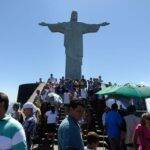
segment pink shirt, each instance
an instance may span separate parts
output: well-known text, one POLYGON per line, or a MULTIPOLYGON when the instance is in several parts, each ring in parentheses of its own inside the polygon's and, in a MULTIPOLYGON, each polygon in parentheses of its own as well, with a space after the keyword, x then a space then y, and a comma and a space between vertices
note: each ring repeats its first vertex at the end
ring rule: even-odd
POLYGON ((136 132, 138 136, 139 144, 138 150, 150 150, 150 129, 148 129, 144 126, 140 124, 138 124, 135 130, 135 132, 136 132))

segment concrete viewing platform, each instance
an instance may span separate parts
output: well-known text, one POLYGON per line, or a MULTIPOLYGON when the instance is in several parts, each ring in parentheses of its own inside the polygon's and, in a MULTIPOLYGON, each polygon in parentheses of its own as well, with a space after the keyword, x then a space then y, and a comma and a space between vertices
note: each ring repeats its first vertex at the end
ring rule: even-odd
MULTIPOLYGON (((98 147, 97 150, 109 150, 105 147, 98 147)), ((38 149, 38 145, 35 145, 33 148, 33 150, 37 150, 38 149)), ((58 145, 55 145, 54 148, 54 150, 58 150, 58 145)))

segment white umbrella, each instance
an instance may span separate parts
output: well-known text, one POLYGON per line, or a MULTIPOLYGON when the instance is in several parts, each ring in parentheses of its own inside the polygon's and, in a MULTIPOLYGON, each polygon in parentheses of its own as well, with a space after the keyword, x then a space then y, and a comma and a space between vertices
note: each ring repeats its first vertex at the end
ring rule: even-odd
POLYGON ((45 100, 48 102, 52 103, 53 104, 62 104, 62 98, 57 94, 52 92, 48 94, 45 100))
POLYGON ((119 100, 112 99, 108 99, 107 101, 106 99, 106 107, 107 105, 110 109, 112 105, 112 104, 116 103, 120 109, 120 104, 124 110, 125 109, 127 108, 123 102, 119 100))

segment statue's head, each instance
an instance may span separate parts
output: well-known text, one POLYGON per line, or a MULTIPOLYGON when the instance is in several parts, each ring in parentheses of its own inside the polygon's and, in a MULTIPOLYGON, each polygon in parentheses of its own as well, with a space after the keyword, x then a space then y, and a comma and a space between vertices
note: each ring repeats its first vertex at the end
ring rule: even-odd
POLYGON ((78 18, 78 14, 77 11, 72 11, 71 16, 71 17, 70 21, 75 22, 77 22, 78 18))

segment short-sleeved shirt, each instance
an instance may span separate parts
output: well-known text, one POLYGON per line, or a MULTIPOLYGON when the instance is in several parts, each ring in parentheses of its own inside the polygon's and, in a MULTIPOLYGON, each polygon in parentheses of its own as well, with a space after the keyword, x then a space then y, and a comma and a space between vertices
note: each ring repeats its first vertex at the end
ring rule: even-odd
POLYGON ((52 111, 48 111, 44 114, 47 116, 47 124, 56 123, 57 119, 57 112, 55 110, 54 114, 52 111))
POLYGON ((93 150, 95 149, 90 149, 86 147, 85 146, 84 150, 93 150))
POLYGON ((82 87, 81 92, 81 97, 86 99, 87 97, 87 92, 85 88, 83 89, 82 87))
POLYGON ((18 150, 27 150, 26 138, 24 130, 22 126, 18 121, 11 117, 6 115, 4 118, 0 119, 0 149, 3 150, 9 150, 13 149, 18 150))
POLYGON ((80 150, 84 150, 84 146, 81 134, 81 130, 79 125, 71 116, 67 116, 62 122, 60 125, 59 129, 58 130, 58 149, 61 150, 66 150, 70 148, 80 150))
POLYGON ((134 115, 135 114, 131 114, 129 115, 124 117, 126 124, 126 129, 127 129, 125 141, 127 143, 125 144, 132 143, 133 137, 134 132, 136 127, 140 122, 140 118, 134 115))
POLYGON ((140 124, 138 124, 135 130, 136 134, 137 132, 139 143, 138 142, 139 145, 138 150, 150 150, 150 129, 149 129, 144 126, 140 124))
POLYGON ((70 93, 68 92, 67 94, 65 91, 64 96, 64 104, 70 104, 70 93))
POLYGON ((27 117, 24 122, 23 125, 23 126, 25 130, 26 135, 27 137, 31 137, 32 136, 33 137, 36 131, 37 124, 37 120, 35 116, 33 115, 34 116, 27 117))
POLYGON ((108 137, 113 138, 119 138, 121 136, 121 132, 120 128, 123 121, 123 119, 120 114, 116 111, 112 111, 114 110, 110 111, 106 114, 105 123, 108 137))

